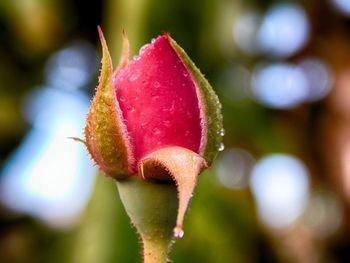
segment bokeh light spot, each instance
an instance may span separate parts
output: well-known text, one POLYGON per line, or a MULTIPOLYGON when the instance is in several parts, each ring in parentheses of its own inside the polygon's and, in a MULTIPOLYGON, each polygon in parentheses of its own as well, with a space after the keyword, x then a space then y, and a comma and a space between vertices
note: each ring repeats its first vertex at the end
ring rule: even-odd
POLYGON ((240 65, 232 65, 232 66, 223 71, 219 78, 218 82, 218 86, 222 88, 222 96, 234 102, 242 100, 251 96, 250 84, 251 80, 251 75, 250 71, 246 68, 240 65))
POLYGON ((52 55, 49 60, 46 66, 46 78, 49 85, 52 85, 58 88, 69 89, 76 89, 80 88, 85 85, 94 77, 97 70, 98 64, 97 53, 94 47, 90 43, 83 41, 76 41, 65 48, 52 55))
POLYGON ((319 59, 315 58, 308 58, 301 61, 298 66, 303 72, 308 83, 308 94, 306 100, 311 102, 320 100, 324 98, 330 91, 332 87, 333 83, 333 75, 330 69, 324 62, 319 59))
POLYGON ((249 181, 249 177, 250 173, 255 161, 253 157, 250 153, 245 150, 241 149, 231 148, 221 153, 216 166, 217 175, 220 183, 226 187, 233 189, 241 189, 246 187, 249 181))
POLYGON ((304 220, 307 227, 312 231, 313 235, 319 238, 326 238, 330 236, 336 232, 339 228, 343 220, 343 208, 340 202, 335 195, 330 192, 326 191, 315 191, 311 196, 304 216, 304 220))
POLYGON ((263 223, 272 228, 280 228, 287 227, 300 217, 303 212, 308 200, 309 192, 309 179, 308 172, 305 166, 300 160, 293 156, 284 154, 274 154, 265 157, 257 162, 252 172, 250 183, 252 191, 257 203, 258 213, 263 223))
POLYGON ((330 0, 333 5, 337 10, 341 12, 345 15, 350 16, 350 1, 348 0, 330 0))
POLYGON ((253 95, 254 94, 257 100, 263 104, 272 108, 283 109, 287 109, 292 108, 300 104, 308 95, 308 82, 303 72, 298 68, 293 65, 285 63, 275 63, 277 64, 264 65, 259 67, 258 66, 253 75, 252 82, 253 95))
POLYGON ((262 18, 258 12, 254 11, 247 11, 238 17, 233 26, 233 35, 235 42, 239 48, 241 50, 247 54, 254 55, 260 52, 260 49, 257 37, 262 18))
POLYGON ((259 33, 259 42, 262 50, 272 55, 280 57, 287 57, 294 54, 302 48, 308 40, 310 32, 307 16, 303 8, 297 4, 287 3, 275 5, 268 11, 263 20, 259 33))

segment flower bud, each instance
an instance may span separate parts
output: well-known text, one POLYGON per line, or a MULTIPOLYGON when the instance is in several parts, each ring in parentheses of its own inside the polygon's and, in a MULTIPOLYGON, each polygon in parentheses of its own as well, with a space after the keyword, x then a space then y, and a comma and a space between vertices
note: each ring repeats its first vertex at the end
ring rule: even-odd
POLYGON ((141 49, 139 54, 129 61, 129 42, 124 34, 124 52, 117 68, 113 71, 112 61, 100 27, 99 32, 103 52, 102 65, 98 86, 89 111, 85 131, 85 143, 92 158, 106 175, 118 180, 136 176, 146 180, 175 181, 177 186, 179 202, 175 236, 182 237, 182 221, 196 183, 197 177, 204 168, 211 165, 222 143, 222 126, 221 105, 215 93, 208 82, 180 46, 167 33, 159 36, 141 49))
POLYGON ((88 150, 94 160, 105 174, 117 179, 130 175, 137 175, 140 164, 145 156, 164 147, 179 146, 195 152, 205 160, 206 164, 210 166, 218 151, 222 140, 221 132, 222 126, 221 106, 215 93, 207 81, 179 45, 167 34, 161 35, 150 43, 142 48, 139 55, 128 61, 129 51, 128 43, 125 37, 124 53, 117 69, 113 72, 112 63, 106 43, 101 30, 99 30, 103 50, 102 67, 98 86, 88 116, 85 131, 85 139, 88 150))

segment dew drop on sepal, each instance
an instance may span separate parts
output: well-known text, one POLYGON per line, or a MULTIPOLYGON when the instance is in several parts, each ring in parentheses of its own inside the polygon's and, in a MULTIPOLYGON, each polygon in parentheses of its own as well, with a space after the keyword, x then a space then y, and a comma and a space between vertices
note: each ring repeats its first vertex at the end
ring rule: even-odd
POLYGON ((220 133, 221 136, 224 136, 225 135, 225 131, 224 128, 221 128, 220 133))
POLYGON ((179 239, 183 238, 184 234, 184 232, 181 227, 178 226, 174 228, 174 237, 179 239))

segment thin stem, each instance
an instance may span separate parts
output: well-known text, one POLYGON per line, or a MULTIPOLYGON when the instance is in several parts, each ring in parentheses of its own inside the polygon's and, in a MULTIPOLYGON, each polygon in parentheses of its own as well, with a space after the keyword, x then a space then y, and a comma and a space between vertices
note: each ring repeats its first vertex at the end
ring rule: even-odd
POLYGON ((162 241, 156 240, 151 240, 143 239, 143 249, 144 263, 166 263, 168 259, 167 257, 171 241, 167 241, 161 240, 162 241))
POLYGON ((120 196, 123 204, 133 224, 142 238, 144 259, 144 263, 163 263, 167 262, 167 257, 172 243, 173 235, 173 229, 176 224, 177 207, 178 207, 177 193, 175 184, 168 182, 159 182, 143 180, 137 177, 117 181, 120 196))

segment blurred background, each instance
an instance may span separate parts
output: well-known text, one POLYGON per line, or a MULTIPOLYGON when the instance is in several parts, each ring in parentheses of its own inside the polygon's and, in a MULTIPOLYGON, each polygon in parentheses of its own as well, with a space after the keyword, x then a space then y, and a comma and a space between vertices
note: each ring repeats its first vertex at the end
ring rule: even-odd
POLYGON ((187 52, 215 88, 223 105, 225 132, 223 148, 215 165, 201 176, 185 224, 185 238, 177 242, 171 255, 174 262, 230 263, 319 262, 350 262, 350 0, 306 0, 302 1, 252 0, 106 0, 102 1, 64 0, 0 0, 0 263, 64 262, 75 263, 116 262, 120 263, 141 262, 139 241, 121 205, 114 182, 97 173, 83 146, 67 137, 81 137, 89 102, 96 85, 101 54, 97 36, 97 25, 102 25, 116 65, 121 48, 121 31, 125 28, 129 37, 133 54, 162 31, 168 31, 187 52))

